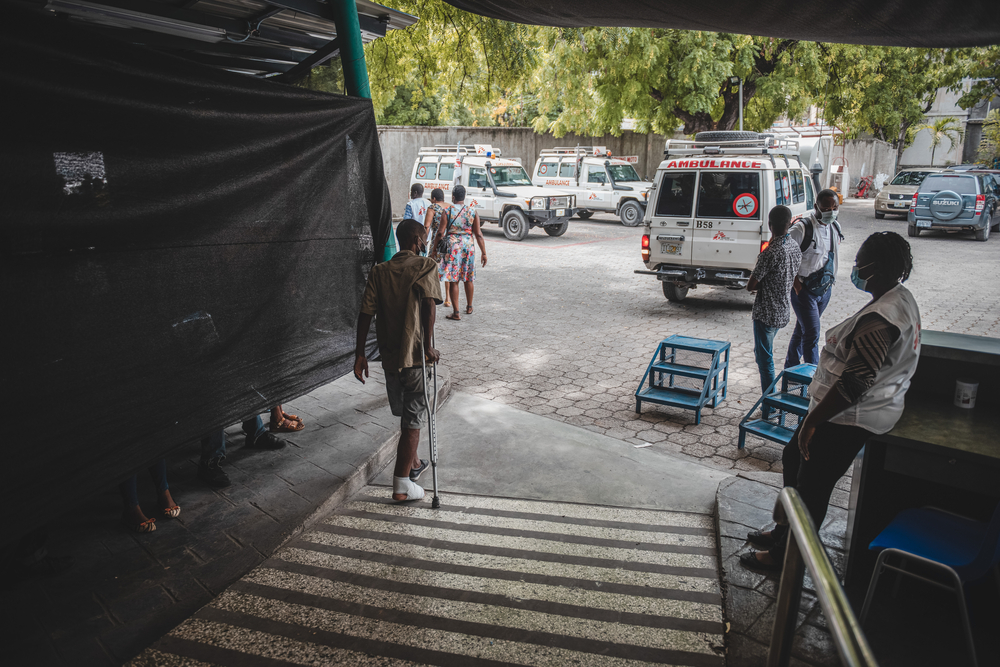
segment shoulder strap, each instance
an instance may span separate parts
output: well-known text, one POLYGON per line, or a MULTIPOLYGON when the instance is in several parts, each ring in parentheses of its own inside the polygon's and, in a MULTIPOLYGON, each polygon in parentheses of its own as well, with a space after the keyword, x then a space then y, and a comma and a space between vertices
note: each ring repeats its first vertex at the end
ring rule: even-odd
POLYGON ((832 224, 838 235, 841 241, 845 240, 845 238, 842 232, 841 228, 839 224, 835 219, 832 224))
POLYGON ((813 239, 814 232, 811 215, 808 217, 804 216, 800 221, 804 226, 804 234, 803 239, 800 244, 800 251, 805 252, 813 239))

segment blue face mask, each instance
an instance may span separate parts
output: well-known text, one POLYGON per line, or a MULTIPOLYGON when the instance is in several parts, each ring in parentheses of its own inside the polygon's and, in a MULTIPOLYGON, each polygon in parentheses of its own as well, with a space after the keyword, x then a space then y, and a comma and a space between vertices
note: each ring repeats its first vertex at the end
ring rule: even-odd
POLYGON ((854 266, 851 275, 851 281, 860 291, 867 291, 866 287, 869 279, 864 279, 860 278, 859 273, 860 268, 866 268, 872 264, 861 267, 854 266))

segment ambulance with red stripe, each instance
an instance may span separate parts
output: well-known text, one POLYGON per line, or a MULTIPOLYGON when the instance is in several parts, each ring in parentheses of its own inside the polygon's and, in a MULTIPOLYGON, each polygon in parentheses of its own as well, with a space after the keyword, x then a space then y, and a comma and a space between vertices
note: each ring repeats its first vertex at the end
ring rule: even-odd
POLYGON ((813 208, 816 189, 805 160, 800 159, 798 142, 752 132, 700 132, 693 140, 668 140, 649 195, 641 253, 646 269, 634 273, 654 276, 660 280, 665 298, 675 302, 683 300, 690 290, 702 285, 739 289, 745 288, 760 252, 765 249, 770 235, 767 224, 768 211, 777 204, 791 208, 793 216, 803 214, 813 208))
POLYGON ((532 182, 539 187, 560 189, 575 194, 579 211, 577 215, 582 219, 588 219, 596 212, 613 213, 619 217, 623 225, 633 227, 640 225, 645 213, 650 182, 641 179, 630 161, 638 157, 614 158, 605 146, 575 146, 542 150, 534 168, 532 182))

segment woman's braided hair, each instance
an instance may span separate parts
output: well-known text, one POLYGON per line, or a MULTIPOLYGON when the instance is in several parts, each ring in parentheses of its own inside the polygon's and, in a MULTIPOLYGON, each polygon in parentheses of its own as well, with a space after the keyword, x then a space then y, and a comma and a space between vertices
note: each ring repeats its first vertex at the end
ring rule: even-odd
POLYGON ((876 273, 892 281, 905 282, 909 277, 912 270, 912 257, 910 245, 904 238, 895 232, 885 231, 872 234, 864 242, 862 246, 869 257, 876 262, 876 273))

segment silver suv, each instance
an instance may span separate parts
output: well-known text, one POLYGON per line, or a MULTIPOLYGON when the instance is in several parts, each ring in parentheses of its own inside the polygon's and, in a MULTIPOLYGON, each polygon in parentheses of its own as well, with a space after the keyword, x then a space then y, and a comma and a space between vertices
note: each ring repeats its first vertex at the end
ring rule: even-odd
POLYGON ((945 173, 927 175, 912 198, 908 218, 908 236, 917 237, 922 230, 928 229, 959 232, 974 232, 977 241, 987 241, 991 230, 1000 231, 1000 221, 993 223, 993 215, 997 202, 996 191, 987 174, 975 173, 945 173))

